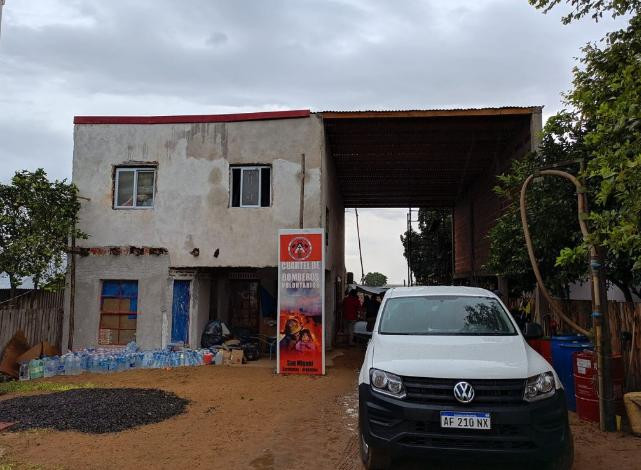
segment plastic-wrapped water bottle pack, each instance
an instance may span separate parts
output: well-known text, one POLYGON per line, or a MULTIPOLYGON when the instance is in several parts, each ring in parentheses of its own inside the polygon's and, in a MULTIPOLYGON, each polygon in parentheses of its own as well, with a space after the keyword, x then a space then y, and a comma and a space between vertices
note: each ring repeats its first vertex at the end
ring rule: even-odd
POLYGON ((211 361, 212 353, 207 349, 191 349, 172 344, 164 349, 160 349, 141 351, 135 342, 131 342, 124 348, 115 349, 111 348, 91 348, 76 352, 69 352, 61 356, 45 357, 41 359, 34 359, 20 364, 20 380, 28 380, 59 375, 78 375, 84 373, 111 373, 143 368, 147 369, 192 366, 202 365, 211 361))

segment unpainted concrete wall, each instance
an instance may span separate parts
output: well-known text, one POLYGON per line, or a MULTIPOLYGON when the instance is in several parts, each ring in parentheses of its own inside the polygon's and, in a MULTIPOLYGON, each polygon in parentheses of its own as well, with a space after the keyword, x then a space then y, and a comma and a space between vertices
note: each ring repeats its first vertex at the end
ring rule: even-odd
MULTIPOLYGON (((331 270, 326 288, 328 331, 333 327, 334 283, 338 275, 344 280, 344 210, 338 189, 333 163, 326 152, 321 118, 312 114, 311 118, 231 123, 135 125, 75 125, 73 180, 83 198, 79 226, 90 237, 78 245, 89 247, 120 246, 148 246, 165 248, 169 254, 158 256, 110 255, 77 257, 74 349, 97 345, 100 314, 101 281, 107 279, 133 279, 139 282, 139 310, 137 340, 142 348, 163 347, 170 341, 173 279, 191 279, 189 342, 196 347, 210 315, 228 320, 229 282, 226 271, 192 271, 188 268, 266 267, 258 270, 262 286, 275 295, 278 228, 299 228, 300 211, 301 155, 305 154, 304 228, 325 227, 327 207, 330 212, 329 243, 327 249, 327 270, 331 270), (135 162, 157 163, 154 209, 113 209, 113 173, 116 166, 135 162), (230 208, 230 166, 236 164, 267 164, 272 166, 272 205, 266 208, 230 208), (199 256, 190 255, 192 248, 199 248, 199 256)), ((63 345, 68 344, 69 300, 67 295, 63 345)))
POLYGON ((83 198, 78 227, 91 237, 82 245, 90 246, 133 245, 157 246, 168 248, 171 266, 244 266, 257 267, 274 265, 277 255, 277 230, 283 228, 295 228, 299 225, 301 154, 306 155, 304 220, 307 227, 314 227, 321 223, 325 209, 321 205, 321 153, 322 125, 319 117, 313 115, 308 118, 249 122, 188 124, 124 125, 75 125, 73 179, 83 198), (158 162, 154 209, 113 209, 113 167, 133 161, 158 162), (230 164, 265 164, 272 165, 272 205, 265 208, 230 208, 230 164), (201 251, 197 258, 189 253, 196 247, 201 251), (212 256, 217 248, 219 252, 219 258, 212 256))
MULTIPOLYGON (((138 280, 138 290, 137 343, 144 348, 160 347, 167 316, 171 319, 171 292, 168 281, 169 257, 165 255, 157 256, 145 256, 125 255, 117 256, 108 255, 100 256, 76 257, 76 287, 73 349, 97 346, 100 320, 100 299, 103 280, 138 280)), ((69 324, 69 289, 66 289, 65 314, 62 345, 65 350, 68 344, 69 324)))
POLYGON ((321 225, 326 229, 325 292, 325 344, 330 350, 333 346, 333 333, 335 326, 337 312, 336 307, 338 299, 336 297, 336 283, 340 281, 340 290, 344 290, 345 282, 345 228, 345 209, 338 185, 335 163, 327 149, 325 137, 322 141, 322 204, 324 220, 321 225))
POLYGON ((191 298, 189 333, 189 342, 192 347, 200 347, 200 339, 205 326, 209 319, 210 301, 211 277, 207 274, 199 274, 192 280, 191 289, 192 300, 191 298))

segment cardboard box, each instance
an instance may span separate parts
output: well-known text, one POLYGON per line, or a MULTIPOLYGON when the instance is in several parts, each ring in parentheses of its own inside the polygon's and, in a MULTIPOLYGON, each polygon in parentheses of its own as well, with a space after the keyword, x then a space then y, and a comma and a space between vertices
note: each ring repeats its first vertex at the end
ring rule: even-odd
POLYGON ((45 341, 41 343, 42 345, 42 354, 46 356, 60 356, 61 353, 58 347, 52 345, 46 341, 45 341))
POLYGON ((226 365, 230 365, 231 363, 231 351, 229 350, 224 350, 222 351, 223 355, 223 364, 226 365))
POLYGON ((233 365, 242 364, 244 359, 244 352, 240 349, 234 349, 230 350, 223 350, 223 365, 233 365))
POLYGON ((39 343, 32 347, 17 358, 18 363, 40 358, 42 356, 51 356, 60 355, 58 348, 45 341, 40 343, 39 343))
POLYGON ((0 371, 15 378, 18 378, 19 370, 18 357, 20 356, 29 350, 29 345, 23 332, 18 330, 6 346, 2 356, 2 360, 0 363, 0 371))
POLYGON ((239 349, 237 350, 232 350, 231 352, 230 363, 233 364, 242 364, 243 362, 244 354, 243 350, 239 349))

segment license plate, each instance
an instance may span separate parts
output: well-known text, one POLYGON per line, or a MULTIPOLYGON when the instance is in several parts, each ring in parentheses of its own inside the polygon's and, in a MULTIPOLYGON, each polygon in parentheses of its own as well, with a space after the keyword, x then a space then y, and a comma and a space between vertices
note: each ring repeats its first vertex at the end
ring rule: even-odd
POLYGON ((490 413, 476 412, 458 412, 442 411, 440 414, 442 428, 470 429, 487 430, 491 429, 491 424, 490 413))

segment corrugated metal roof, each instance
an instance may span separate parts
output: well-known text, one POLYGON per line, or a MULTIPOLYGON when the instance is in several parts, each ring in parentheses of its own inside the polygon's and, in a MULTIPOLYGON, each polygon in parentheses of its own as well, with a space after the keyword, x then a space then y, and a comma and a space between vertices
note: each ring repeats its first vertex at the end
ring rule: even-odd
POLYGON ((453 110, 375 111, 325 113, 321 115, 324 122, 328 149, 335 163, 340 191, 345 207, 452 207, 469 187, 489 171, 499 172, 508 165, 511 158, 517 158, 531 148, 531 130, 532 116, 540 116, 538 107, 504 108, 476 108, 453 110))
POLYGON ((415 109, 378 109, 356 110, 332 110, 314 111, 312 112, 329 113, 355 113, 360 112, 364 113, 375 112, 431 112, 436 111, 440 112, 445 111, 470 111, 493 110, 506 110, 511 109, 534 110, 539 110, 543 108, 543 106, 501 106, 499 107, 481 107, 459 108, 437 108, 415 109))
MULTIPOLYGON (((208 115, 143 116, 74 116, 74 124, 157 124, 226 122, 279 119, 309 117, 310 110, 288 110, 280 111, 208 115)), ((543 106, 534 106, 526 107, 512 106, 510 107, 463 108, 450 108, 394 110, 320 111, 313 113, 320 114, 325 118, 342 118, 423 117, 454 116, 474 116, 527 114, 540 111, 543 106)))
POLYGON ((355 119, 372 118, 412 118, 435 117, 450 117, 483 116, 518 115, 524 115, 538 113, 542 111, 542 106, 530 106, 528 107, 518 106, 504 107, 469 108, 435 109, 391 110, 335 111, 323 111, 318 113, 325 119, 342 119, 351 118, 355 119))

